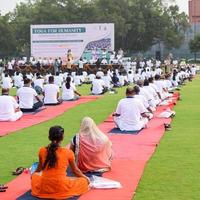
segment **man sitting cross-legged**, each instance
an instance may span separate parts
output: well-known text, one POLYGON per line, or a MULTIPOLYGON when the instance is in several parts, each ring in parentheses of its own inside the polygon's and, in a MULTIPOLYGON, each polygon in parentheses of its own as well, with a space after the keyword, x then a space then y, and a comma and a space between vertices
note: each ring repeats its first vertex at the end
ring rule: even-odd
POLYGON ((38 109, 43 106, 43 102, 40 99, 38 95, 35 90, 31 87, 31 80, 27 78, 25 78, 24 81, 24 86, 17 90, 17 97, 19 101, 20 108, 22 111, 23 112, 33 112, 37 110, 38 109))
POLYGON ((15 121, 21 118, 22 116, 22 112, 20 110, 19 106, 14 97, 10 96, 9 95, 9 89, 2 89, 2 96, 0 96, 0 121, 15 121))
POLYGON ((49 79, 49 84, 47 84, 45 85, 43 90, 44 100, 44 104, 47 105, 58 105, 62 103, 62 100, 59 99, 59 85, 58 87, 55 83, 54 85, 54 76, 50 76, 49 79))
POLYGON ((122 131, 138 131, 145 127, 148 122, 148 116, 145 114, 148 112, 147 110, 141 102, 141 101, 137 99, 134 97, 135 93, 133 87, 128 87, 126 90, 126 98, 122 99, 118 104, 116 111, 113 115, 114 116, 114 120, 118 128, 122 131))

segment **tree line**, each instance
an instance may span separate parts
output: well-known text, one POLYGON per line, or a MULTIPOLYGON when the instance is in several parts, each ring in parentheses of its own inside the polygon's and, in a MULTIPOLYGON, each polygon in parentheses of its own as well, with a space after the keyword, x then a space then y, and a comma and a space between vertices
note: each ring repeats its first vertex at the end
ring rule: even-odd
POLYGON ((182 43, 184 39, 184 34, 188 27, 188 17, 184 12, 180 12, 178 6, 164 7, 161 0, 27 0, 27 2, 18 4, 14 11, 9 13, 4 16, 0 15, 0 57, 15 56, 28 56, 30 52, 30 24, 52 24, 85 23, 115 23, 115 41, 116 49, 122 48, 128 51, 135 52, 148 50, 153 45, 160 42, 164 43, 165 47, 169 49, 174 48, 178 48, 182 43))

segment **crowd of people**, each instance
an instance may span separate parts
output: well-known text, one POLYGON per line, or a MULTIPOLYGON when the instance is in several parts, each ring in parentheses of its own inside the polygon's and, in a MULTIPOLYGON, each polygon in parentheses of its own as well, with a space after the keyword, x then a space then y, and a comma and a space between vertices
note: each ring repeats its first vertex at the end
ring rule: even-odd
MULTIPOLYGON (((112 70, 104 71, 100 68, 94 73, 89 74, 85 71, 77 72, 66 72, 62 73, 58 72, 54 75, 50 73, 43 75, 38 73, 34 74, 30 73, 22 74, 16 71, 12 77, 4 71, 1 75, 2 85, 2 94, 0 97, 0 121, 15 121, 21 118, 25 112, 33 112, 43 106, 56 106, 66 101, 77 100, 81 94, 76 90, 76 86, 84 84, 91 84, 91 95, 101 95, 106 92, 115 93, 117 87, 127 86, 126 97, 119 102, 115 112, 113 114, 113 119, 117 128, 123 131, 138 131, 146 127, 148 123, 154 116, 154 112, 161 103, 172 96, 172 91, 176 89, 187 80, 191 81, 196 72, 195 65, 173 68, 171 73, 165 73, 158 63, 155 67, 150 60, 147 62, 141 61, 139 67, 134 67, 128 63, 120 70, 116 69, 112 70), (17 88, 16 98, 9 95, 9 90, 13 87, 17 88)), ((36 172, 32 174, 31 185, 32 183, 32 195, 41 198, 62 199, 80 195, 86 192, 90 189, 90 179, 84 174, 90 172, 105 172, 111 170, 111 163, 113 154, 112 149, 112 144, 108 137, 98 128, 91 117, 86 117, 82 120, 79 132, 71 140, 70 149, 61 147, 61 143, 64 137, 64 129, 59 126, 54 126, 50 128, 49 133, 50 144, 46 147, 42 147, 39 151, 39 163, 36 172), (65 174, 69 165, 77 178, 72 178, 65 174)))
POLYGON ((22 117, 22 112, 33 112, 45 105, 58 105, 65 101, 71 101, 79 99, 81 95, 77 90, 76 87, 85 84, 91 84, 91 95, 101 95, 108 91, 111 93, 115 93, 117 87, 127 86, 133 84, 139 85, 135 92, 138 99, 142 99, 141 94, 145 97, 143 105, 147 108, 154 111, 156 107, 164 98, 168 97, 169 92, 180 85, 185 79, 189 79, 196 74, 196 69, 195 65, 176 68, 173 69, 172 73, 164 73, 162 68, 160 66, 154 67, 149 60, 145 66, 143 61, 140 61, 142 67, 136 69, 130 65, 128 68, 126 63, 125 68, 105 71, 100 68, 94 73, 87 73, 86 71, 68 72, 56 72, 55 76, 50 73, 42 75, 38 73, 33 74, 29 72, 25 74, 21 74, 20 72, 15 72, 13 76, 9 76, 9 74, 5 72, 1 73, 2 87, 2 96, 0 97, 0 101, 2 101, 0 111, 0 121, 14 121, 22 117), (17 94, 16 92, 17 99, 15 99, 9 95, 9 90, 13 87, 17 88, 17 94), (4 112, 5 104, 7 104, 7 113, 4 112), (10 101, 5 101, 6 97, 10 101))

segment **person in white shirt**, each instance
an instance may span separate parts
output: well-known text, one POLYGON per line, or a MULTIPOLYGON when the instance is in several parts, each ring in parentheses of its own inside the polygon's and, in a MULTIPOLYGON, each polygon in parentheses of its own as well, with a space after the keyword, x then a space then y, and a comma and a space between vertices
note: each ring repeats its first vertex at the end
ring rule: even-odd
POLYGON ((17 96, 19 103, 20 108, 22 112, 33 112, 37 110, 38 109, 43 106, 43 103, 38 96, 38 95, 35 90, 31 87, 31 80, 27 78, 25 78, 24 81, 24 86, 18 89, 17 92, 17 96))
POLYGON ((109 63, 107 61, 106 58, 103 58, 101 62, 101 64, 106 65, 109 63))
POLYGON ((45 85, 43 90, 44 100, 44 105, 57 105, 62 103, 62 100, 60 99, 59 98, 60 93, 59 88, 55 83, 54 85, 54 76, 50 76, 48 82, 50 83, 45 85))
POLYGON ((134 94, 134 90, 132 87, 128 87, 126 90, 126 98, 123 99, 119 102, 115 113, 113 114, 114 120, 118 128, 122 131, 138 131, 145 127, 147 125, 148 121, 148 117, 146 114, 147 110, 142 103, 138 99, 134 98, 135 92, 134 94))
POLYGON ((8 74, 5 74, 2 80, 2 88, 4 88, 8 89, 12 88, 13 84, 12 85, 12 80, 9 76, 8 74))
POLYGON ((0 121, 16 121, 21 118, 23 114, 20 109, 19 106, 14 97, 10 96, 9 95, 9 89, 4 89, 3 87, 2 92, 2 96, 0 96, 0 121))
POLYGON ((129 70, 128 75, 128 80, 131 85, 134 81, 134 76, 131 70, 130 72, 129 70))
POLYGON ((97 75, 96 77, 97 78, 93 80, 92 85, 92 93, 93 95, 97 95, 104 94, 107 90, 105 83, 101 78, 101 77, 97 75))
POLYGON ((36 80, 34 80, 34 87, 38 94, 41 94, 41 92, 43 89, 45 80, 43 80, 45 79, 41 77, 39 73, 37 73, 36 76, 36 80))
POLYGON ((140 94, 140 87, 136 85, 135 87, 134 85, 134 93, 135 93, 134 97, 140 101, 148 111, 149 112, 145 114, 147 115, 149 119, 152 119, 153 117, 153 112, 148 102, 144 96, 140 94))
POLYGON ((111 85, 112 80, 110 76, 110 74, 109 76, 107 72, 105 72, 103 77, 102 78, 102 79, 105 83, 105 87, 109 89, 111 89, 113 85, 111 85))
MULTIPOLYGON (((148 102, 148 103, 150 106, 153 112, 154 110, 155 112, 156 105, 153 95, 146 87, 146 85, 144 88, 144 81, 142 80, 138 80, 137 84, 140 88, 140 94, 144 96, 148 102)), ((147 79, 146 81, 148 81, 147 79)))
POLYGON ((62 89, 62 100, 67 101, 71 101, 78 100, 81 95, 81 94, 76 91, 76 87, 75 86, 71 81, 71 77, 70 76, 66 78, 66 82, 64 84, 63 82, 62 89))
POLYGON ((100 67, 99 71, 97 71, 96 76, 98 76, 102 78, 104 75, 104 73, 100 67))
POLYGON ((73 75, 74 81, 75 86, 81 86, 82 84, 83 81, 84 83, 84 79, 83 75, 82 75, 79 73, 75 73, 74 77, 73 75))
POLYGON ((16 74, 13 78, 14 82, 14 86, 17 88, 19 88, 23 86, 23 81, 22 74, 21 76, 19 72, 16 72, 16 74))
POLYGON ((162 81, 160 75, 157 75, 156 73, 155 78, 154 84, 158 87, 161 98, 163 100, 168 97, 168 92, 165 85, 163 79, 162 81))
POLYGON ((63 82, 63 77, 59 75, 61 74, 58 72, 56 72, 56 76, 54 76, 54 83, 59 87, 61 87, 63 82))
POLYGON ((92 73, 88 75, 89 83, 92 83, 94 80, 96 76, 94 76, 96 75, 92 73))
POLYGON ((79 62, 78 60, 78 65, 80 72, 82 72, 84 67, 84 62, 82 58, 80 58, 79 62))

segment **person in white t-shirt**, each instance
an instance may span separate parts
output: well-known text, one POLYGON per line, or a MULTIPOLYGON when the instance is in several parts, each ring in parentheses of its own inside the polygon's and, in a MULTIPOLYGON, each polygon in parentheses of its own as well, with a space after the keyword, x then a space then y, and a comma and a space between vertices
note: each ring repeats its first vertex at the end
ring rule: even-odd
POLYGON ((154 117, 153 116, 153 112, 147 100, 144 96, 145 95, 141 95, 140 92, 140 87, 136 85, 135 87, 134 85, 134 93, 135 93, 134 97, 139 100, 140 100, 140 101, 149 112, 150 113, 146 113, 149 117, 150 118, 154 117))
POLYGON ((59 75, 61 74, 58 72, 56 72, 56 76, 54 76, 54 83, 59 87, 61 87, 63 82, 63 77, 59 75))
POLYGON ((88 75, 89 83, 92 83, 94 80, 96 76, 94 76, 96 75, 92 73, 88 75))
POLYGON ((62 100, 60 99, 59 98, 60 93, 59 88, 55 83, 54 85, 54 76, 50 76, 48 82, 50 83, 45 85, 43 90, 44 100, 44 105, 57 105, 62 103, 62 100))
POLYGON ((67 101, 69 101, 78 100, 81 95, 81 94, 76 91, 76 87, 75 86, 71 81, 71 77, 70 76, 66 78, 66 82, 64 84, 63 82, 62 89, 62 100, 67 101))
POLYGON ((97 78, 93 80, 92 85, 92 93, 93 95, 97 95, 104 94, 107 90, 105 83, 101 78, 101 77, 97 75, 96 77, 97 78))
POLYGON ((128 87, 126 90, 126 98, 123 99, 119 102, 115 113, 113 114, 114 120, 118 128, 122 131, 138 131, 145 127, 147 125, 148 121, 148 117, 146 114, 147 110, 142 103, 138 99, 134 98, 135 92, 134 94, 134 90, 132 87, 128 87))
POLYGON ((19 103, 20 108, 22 112, 33 112, 37 110, 38 109, 43 106, 43 102, 40 99, 38 95, 35 90, 31 87, 31 80, 27 78, 25 78, 24 81, 24 86, 18 89, 17 92, 17 96, 19 103))
POLYGON ((8 74, 5 74, 2 80, 2 88, 7 88, 8 89, 12 88, 13 84, 12 85, 12 80, 8 74))
POLYGON ((36 87, 36 86, 41 88, 42 90, 43 88, 45 79, 44 81, 44 78, 41 77, 40 73, 37 73, 36 76, 36 80, 34 82, 34 87, 36 87))
POLYGON ((20 109, 19 106, 14 97, 10 96, 9 95, 9 89, 4 89, 3 87, 2 92, 2 96, 0 96, 0 121, 16 121, 21 118, 23 114, 20 109))
POLYGON ((84 67, 84 63, 83 58, 80 58, 80 60, 78 62, 79 71, 82 72, 84 67))
POLYGON ((110 74, 109 76, 107 72, 104 72, 104 77, 103 75, 102 79, 104 82, 105 83, 105 87, 108 87, 106 88, 111 89, 113 85, 111 84, 112 80, 110 76, 110 74))
POLYGON ((22 75, 18 72, 16 72, 15 76, 13 78, 14 82, 14 86, 17 88, 19 88, 23 86, 23 80, 22 75))

